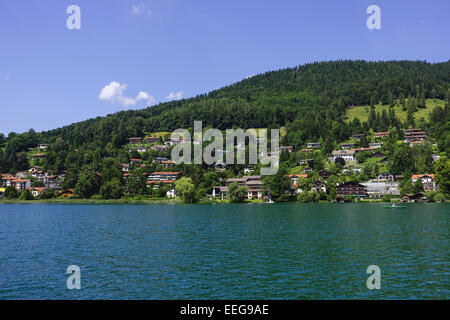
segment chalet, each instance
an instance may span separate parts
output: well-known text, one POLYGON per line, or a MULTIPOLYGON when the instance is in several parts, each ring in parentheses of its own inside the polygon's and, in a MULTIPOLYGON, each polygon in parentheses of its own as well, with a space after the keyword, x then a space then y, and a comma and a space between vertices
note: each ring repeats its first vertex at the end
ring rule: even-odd
POLYGON ((437 186, 435 182, 435 175, 433 174, 415 174, 417 175, 412 175, 411 179, 413 184, 420 178, 424 189, 424 191, 435 191, 437 190, 437 186))
POLYGON ((352 149, 356 147, 356 144, 354 143, 343 143, 342 145, 341 143, 341 148, 344 149, 352 149))
POLYGON ((419 193, 413 194, 406 194, 401 196, 402 201, 405 202, 421 202, 425 200, 426 198, 424 193, 420 192, 419 193))
POLYGON ((337 186, 336 187, 337 196, 345 197, 346 196, 359 197, 363 197, 367 196, 367 190, 365 186, 361 184, 352 182, 348 182, 337 186))
POLYGON ((142 164, 143 160, 141 159, 130 159, 130 164, 142 164))
POLYGON ((342 158, 345 162, 349 161, 351 162, 356 161, 355 156, 354 158, 355 152, 354 148, 353 150, 336 150, 332 151, 333 161, 336 161, 337 158, 342 158))
POLYGON ((41 195, 42 195, 42 193, 48 188, 44 187, 31 187, 27 189, 30 191, 33 196, 33 197, 37 197, 41 195))
POLYGON ((157 151, 166 151, 168 150, 168 146, 164 145, 155 145, 151 147, 152 150, 157 151))
POLYGON ((389 137, 390 133, 388 132, 378 132, 374 134, 374 138, 376 139, 389 137))
POLYGON ((391 174, 386 172, 383 172, 377 176, 377 181, 382 182, 390 181, 393 182, 395 180, 395 176, 391 174))
POLYGON ((145 140, 146 143, 149 144, 155 143, 160 139, 157 137, 146 137, 145 140))
POLYGON ((212 195, 215 198, 220 197, 222 201, 223 200, 227 197, 227 192, 228 188, 225 186, 213 186, 212 195))
POLYGON ((300 151, 303 153, 313 152, 314 150, 310 148, 305 148, 300 151))
POLYGON ((66 197, 73 197, 74 195, 74 189, 65 189, 60 192, 59 196, 66 197))
POLYGON ((232 183, 236 182, 238 185, 247 187, 248 197, 248 199, 257 198, 262 198, 263 196, 264 191, 263 186, 263 181, 261 180, 261 176, 257 175, 258 176, 245 176, 241 178, 235 178, 227 179, 226 183, 228 188, 231 183, 232 183))
POLYGON ((307 148, 311 148, 315 149, 320 148, 321 144, 320 142, 309 142, 311 143, 307 143, 307 148))
POLYGON ((359 140, 365 137, 365 134, 353 134, 352 137, 353 140, 359 140))
POLYGON ((49 144, 43 143, 41 144, 39 144, 38 147, 40 149, 47 149, 49 146, 49 144))
POLYGON ((379 148, 381 148, 383 144, 382 142, 372 142, 374 143, 369 143, 369 147, 374 149, 379 148))
POLYGON ((326 193, 326 184, 323 182, 319 180, 317 180, 312 183, 312 187, 311 191, 315 190, 316 192, 321 193, 321 192, 326 193))

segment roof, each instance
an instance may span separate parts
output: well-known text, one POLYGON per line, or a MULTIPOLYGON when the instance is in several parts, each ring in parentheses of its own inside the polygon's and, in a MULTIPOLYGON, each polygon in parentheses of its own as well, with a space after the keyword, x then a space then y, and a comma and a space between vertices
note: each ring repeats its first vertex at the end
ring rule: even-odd
POLYGON ((179 172, 154 172, 151 174, 158 174, 162 175, 161 174, 167 175, 171 174, 169 175, 175 174, 179 174, 179 172))
POLYGON ((416 175, 412 175, 412 179, 416 179, 426 176, 428 176, 434 179, 435 175, 433 174, 414 174, 416 175))
POLYGON ((287 174, 289 175, 284 175, 290 178, 295 177, 306 178, 309 176, 306 174, 287 174))

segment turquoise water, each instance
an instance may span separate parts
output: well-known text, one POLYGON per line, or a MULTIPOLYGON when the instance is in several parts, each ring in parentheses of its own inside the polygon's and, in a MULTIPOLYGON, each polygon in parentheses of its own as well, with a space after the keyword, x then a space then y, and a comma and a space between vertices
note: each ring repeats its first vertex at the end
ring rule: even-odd
POLYGON ((250 299, 446 299, 450 298, 449 285, 448 227, 450 206, 445 204, 410 204, 406 209, 388 210, 381 204, 284 204, 176 205, 68 205, 46 204, 2 204, 0 208, 0 299, 250 299), (81 269, 81 290, 68 290, 66 286, 66 267, 77 264, 81 269), (368 265, 378 265, 381 270, 381 290, 368 290, 366 285, 368 265))

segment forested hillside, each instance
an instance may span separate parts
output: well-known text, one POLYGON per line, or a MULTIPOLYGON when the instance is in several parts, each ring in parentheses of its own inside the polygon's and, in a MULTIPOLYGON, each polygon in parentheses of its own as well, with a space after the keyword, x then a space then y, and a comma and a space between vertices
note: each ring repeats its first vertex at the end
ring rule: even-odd
POLYGON ((445 101, 445 107, 435 109, 430 117, 439 123, 427 123, 430 134, 440 142, 440 151, 449 152, 448 100, 450 79, 450 62, 432 64, 424 62, 403 61, 381 62, 349 61, 315 63, 264 73, 197 97, 165 103, 141 110, 122 111, 115 114, 88 120, 45 132, 36 133, 32 130, 23 134, 10 133, 7 137, 0 135, 0 172, 6 172, 28 169, 27 151, 39 143, 54 144, 46 161, 47 167, 56 170, 67 169, 69 164, 80 161, 80 154, 94 152, 100 158, 117 154, 120 147, 127 143, 129 137, 142 136, 149 132, 164 131, 193 127, 193 120, 202 120, 204 125, 222 129, 236 127, 247 128, 276 127, 285 126, 287 133, 283 142, 298 148, 310 140, 328 140, 329 144, 345 141, 353 133, 366 129, 380 130, 395 126, 401 128, 414 125, 414 112, 425 106, 425 99, 440 99, 445 101), (345 121, 348 107, 379 104, 404 104, 411 114, 404 124, 395 119, 395 115, 378 115, 374 113, 367 123, 345 121), (74 148, 81 152, 74 156, 74 148))

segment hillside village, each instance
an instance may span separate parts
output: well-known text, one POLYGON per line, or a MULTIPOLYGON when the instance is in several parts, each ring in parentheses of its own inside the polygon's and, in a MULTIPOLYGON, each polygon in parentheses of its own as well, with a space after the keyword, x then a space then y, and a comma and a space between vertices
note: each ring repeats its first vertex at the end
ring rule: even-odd
MULTIPOLYGON (((325 151, 323 141, 309 141, 299 150, 295 150, 293 146, 283 145, 277 150, 268 152, 279 156, 282 176, 279 185, 273 186, 273 177, 265 178, 259 174, 261 165, 251 166, 227 165, 222 162, 218 162, 211 166, 205 166, 204 179, 208 182, 196 197, 220 201, 272 201, 272 187, 276 189, 284 185, 285 189, 282 195, 277 195, 277 200, 307 202, 328 201, 335 202, 392 200, 407 202, 434 201, 445 201, 441 193, 434 172, 427 172, 406 177, 389 172, 387 164, 392 156, 389 152, 389 144, 405 145, 409 148, 428 148, 432 162, 438 161, 440 157, 425 129, 412 128, 403 130, 393 137, 389 131, 366 134, 360 133, 352 135, 349 141, 342 143, 329 153, 325 151)), ((192 183, 184 165, 177 165, 170 158, 170 152, 173 146, 184 142, 182 138, 171 138, 168 132, 163 136, 130 137, 126 147, 130 161, 120 164, 119 170, 121 175, 119 182, 128 188, 127 180, 136 180, 131 185, 138 189, 140 185, 145 185, 145 189, 133 193, 116 186, 118 190, 101 190, 98 198, 119 198, 139 194, 145 198, 174 198, 179 196, 181 186, 176 185, 183 177, 186 183, 192 183)), ((68 171, 56 173, 43 170, 40 164, 45 161, 46 152, 52 145, 41 143, 31 150, 29 160, 32 165, 25 171, 1 174, 0 198, 29 200, 34 199, 70 198, 78 197, 74 188, 65 188, 68 171)), ((101 179, 102 172, 95 172, 96 178, 101 179)), ((227 150, 216 150, 221 156, 227 150)))

